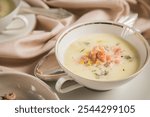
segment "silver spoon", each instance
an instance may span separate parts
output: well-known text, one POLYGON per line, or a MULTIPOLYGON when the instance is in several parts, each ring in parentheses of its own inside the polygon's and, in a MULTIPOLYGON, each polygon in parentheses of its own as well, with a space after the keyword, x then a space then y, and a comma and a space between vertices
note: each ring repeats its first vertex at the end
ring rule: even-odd
MULTIPOLYGON (((48 81, 56 80, 62 76, 66 75, 66 73, 64 71, 59 65, 57 61, 52 61, 55 60, 56 60, 55 54, 52 54, 51 58, 50 56, 49 65, 50 67, 47 69, 43 70, 39 69, 41 68, 42 65, 43 67, 45 60, 46 62, 49 56, 49 54, 45 56, 39 61, 34 70, 34 75, 39 78, 43 80, 48 81), (51 65, 51 62, 55 63, 56 66, 51 65)), ((52 49, 51 52, 54 52, 54 49, 52 49)))
POLYGON ((34 14, 41 15, 56 19, 60 19, 68 17, 72 15, 73 14, 68 11, 64 9, 60 8, 55 8, 47 9, 35 7, 23 7, 20 9, 20 13, 30 13, 34 14))

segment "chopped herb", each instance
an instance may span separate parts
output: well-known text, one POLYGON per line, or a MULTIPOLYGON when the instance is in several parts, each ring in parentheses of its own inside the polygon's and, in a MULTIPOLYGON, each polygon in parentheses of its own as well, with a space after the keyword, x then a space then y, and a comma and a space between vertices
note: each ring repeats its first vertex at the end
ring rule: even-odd
POLYGON ((108 75, 109 71, 105 70, 101 72, 100 76, 104 75, 104 76, 108 75))
POLYGON ((101 75, 97 73, 93 73, 97 76, 99 76, 101 75))
POLYGON ((96 72, 96 70, 92 70, 92 72, 96 72))
POLYGON ((133 57, 132 57, 128 55, 124 56, 124 58, 128 60, 130 61, 128 62, 132 62, 133 61, 133 57))
POLYGON ((81 51, 80 49, 80 53, 84 51, 86 49, 82 49, 81 51))
POLYGON ((104 64, 105 67, 107 67, 111 64, 107 62, 107 63, 104 64))
POLYGON ((107 76, 105 75, 109 75, 107 74, 110 72, 105 70, 103 74, 103 75, 107 76))
POLYGON ((100 74, 94 73, 96 79, 99 79, 100 78, 100 74))
POLYGON ((120 45, 120 43, 116 43, 116 46, 120 45))
MULTIPOLYGON (((93 73, 96 77, 97 79, 101 77, 99 76, 104 76, 108 75, 109 71, 105 70, 103 72, 102 70, 100 74, 99 74, 95 72, 93 73)), ((95 71, 96 71, 96 70, 95 69, 95 71)))
POLYGON ((91 43, 89 42, 84 42, 85 45, 89 45, 91 43))
POLYGON ((129 59, 133 58, 131 56, 127 55, 125 56, 124 57, 124 58, 129 60, 129 59))

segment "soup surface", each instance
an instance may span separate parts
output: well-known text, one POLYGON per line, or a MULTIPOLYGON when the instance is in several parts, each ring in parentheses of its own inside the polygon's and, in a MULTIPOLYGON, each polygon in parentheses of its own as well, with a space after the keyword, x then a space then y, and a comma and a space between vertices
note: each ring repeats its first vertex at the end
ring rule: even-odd
POLYGON ((135 48, 125 40, 118 36, 110 34, 92 34, 80 38, 74 41, 67 49, 64 56, 64 63, 67 68, 74 73, 78 75, 88 79, 101 80, 112 80, 123 79, 136 72, 138 68, 140 63, 139 56, 135 48))
POLYGON ((13 1, 11 0, 0 0, 0 18, 4 17, 5 16, 11 12, 11 10, 12 12, 15 7, 15 5, 13 1))

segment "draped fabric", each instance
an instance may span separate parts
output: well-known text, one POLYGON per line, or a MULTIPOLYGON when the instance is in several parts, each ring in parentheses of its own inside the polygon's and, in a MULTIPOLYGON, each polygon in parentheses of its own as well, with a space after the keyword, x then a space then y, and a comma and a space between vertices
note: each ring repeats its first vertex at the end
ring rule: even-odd
MULTIPOLYGON (((135 24, 135 28, 137 28, 147 40, 150 40, 150 4, 149 0, 93 0, 24 0, 32 6, 37 7, 43 8, 44 9, 59 8, 63 8, 67 10, 73 14, 63 19, 55 19, 48 17, 40 15, 36 15, 37 22, 36 27, 30 34, 26 36, 16 40, 7 41, 7 42, 0 43, 0 72, 5 71, 13 70, 14 71, 19 71, 27 73, 32 74, 36 64, 38 63, 41 58, 49 53, 49 57, 53 56, 53 52, 50 52, 53 48, 57 39, 59 34, 72 25, 74 25, 82 22, 95 20, 104 21, 116 21, 123 16, 127 16, 131 13, 138 13, 138 18, 135 24)), ((49 64, 53 63, 54 62, 49 63, 49 59, 44 62, 43 67, 48 68, 49 64)))

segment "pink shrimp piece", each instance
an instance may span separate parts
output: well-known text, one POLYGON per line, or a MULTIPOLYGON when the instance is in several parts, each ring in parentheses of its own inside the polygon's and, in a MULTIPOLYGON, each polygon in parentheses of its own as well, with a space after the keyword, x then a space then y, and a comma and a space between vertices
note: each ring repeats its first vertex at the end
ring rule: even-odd
POLYGON ((120 57, 116 57, 118 58, 115 58, 114 62, 115 64, 119 64, 120 62, 120 57))
POLYGON ((113 49, 115 55, 120 55, 121 51, 121 48, 119 47, 117 47, 113 49))

